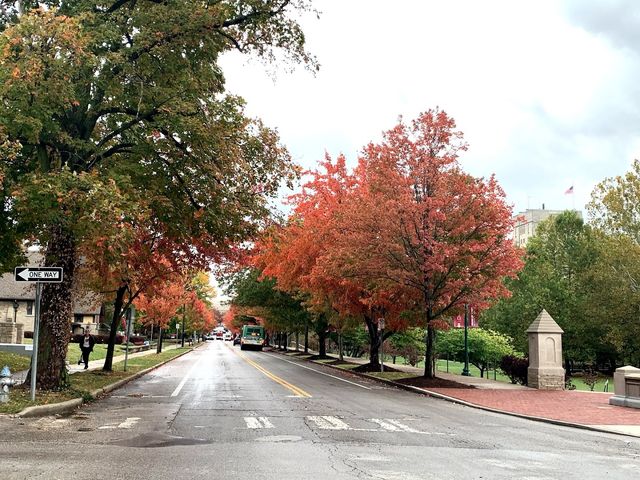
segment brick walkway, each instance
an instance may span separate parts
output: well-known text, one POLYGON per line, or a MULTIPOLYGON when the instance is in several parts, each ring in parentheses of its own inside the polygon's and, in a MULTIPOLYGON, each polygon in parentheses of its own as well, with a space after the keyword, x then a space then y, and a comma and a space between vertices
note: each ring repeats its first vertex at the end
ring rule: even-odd
POLYGON ((429 390, 477 405, 503 411, 586 425, 625 425, 640 426, 640 409, 614 406, 608 405, 608 400, 612 394, 568 391, 510 390, 468 389, 429 388, 429 390))

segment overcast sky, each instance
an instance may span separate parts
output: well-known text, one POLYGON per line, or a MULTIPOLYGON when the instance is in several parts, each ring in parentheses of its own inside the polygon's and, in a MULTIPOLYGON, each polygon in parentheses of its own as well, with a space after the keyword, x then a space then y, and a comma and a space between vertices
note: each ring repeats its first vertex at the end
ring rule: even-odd
POLYGON ((519 1, 343 0, 317 0, 314 4, 321 13, 319 20, 310 15, 302 20, 309 47, 322 66, 315 76, 300 67, 291 73, 279 69, 275 77, 259 62, 249 62, 235 54, 222 59, 229 90, 246 98, 248 114, 262 118, 269 126, 277 128, 296 161, 309 169, 328 151, 333 157, 343 152, 353 165, 359 151, 367 142, 380 140, 380 133, 396 124, 399 114, 410 120, 423 110, 438 106, 455 119, 471 148, 460 157, 465 170, 477 176, 496 175, 515 211, 546 205, 546 209, 583 208, 595 184, 607 177, 625 173, 640 149, 640 57, 640 2, 632 0, 519 1), (574 196, 563 193, 573 184, 574 196))

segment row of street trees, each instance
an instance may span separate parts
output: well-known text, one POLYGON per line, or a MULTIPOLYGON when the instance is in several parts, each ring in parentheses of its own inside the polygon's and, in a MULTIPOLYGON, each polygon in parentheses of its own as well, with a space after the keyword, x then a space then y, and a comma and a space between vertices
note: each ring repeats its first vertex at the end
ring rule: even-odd
MULTIPOLYGON (((452 118, 438 108, 421 113, 412 123, 402 121, 383 135, 382 142, 368 144, 363 150, 356 167, 350 171, 343 156, 333 160, 327 155, 319 171, 308 172, 302 192, 291 197, 293 212, 285 223, 270 226, 256 247, 252 265, 266 279, 273 278, 276 287, 302 303, 318 325, 332 324, 337 331, 353 322, 364 326, 369 336, 370 368, 379 369, 379 348, 383 339, 410 326, 421 326, 426 332, 425 358, 433 359, 435 331, 446 325, 445 318, 460 312, 466 302, 482 307, 506 293, 502 278, 515 275, 521 266, 519 253, 509 238, 513 224, 510 206, 505 203, 504 194, 494 178, 476 178, 463 172, 457 158, 467 147, 452 118), (385 319, 385 331, 378 329, 380 319, 385 319)), ((434 373, 431 361, 426 361, 425 376, 432 377, 434 373)), ((321 350, 325 340, 320 337, 321 350)))
POLYGON ((167 283, 209 267, 211 263, 234 257, 237 246, 250 239, 269 215, 268 203, 283 181, 290 182, 298 175, 276 132, 244 114, 244 100, 226 93, 218 58, 230 49, 273 62, 277 50, 294 62, 316 68, 315 60, 306 53, 304 36, 294 17, 310 7, 305 0, 252 0, 211 2, 135 0, 81 0, 72 2, 24 0, 20 2, 2 2, 0 47, 0 265, 5 272, 18 262, 27 242, 41 247, 46 265, 64 267, 64 282, 43 289, 37 386, 47 389, 62 389, 67 381, 64 361, 69 337, 73 289, 81 282, 114 303, 109 350, 104 369, 110 370, 116 331, 126 306, 158 291, 160 297, 169 295, 167 283))

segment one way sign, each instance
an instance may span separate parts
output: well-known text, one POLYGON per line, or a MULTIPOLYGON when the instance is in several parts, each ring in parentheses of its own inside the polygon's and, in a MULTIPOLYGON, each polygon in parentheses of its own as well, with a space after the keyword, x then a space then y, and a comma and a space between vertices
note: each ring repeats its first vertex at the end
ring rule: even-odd
POLYGON ((37 282, 60 283, 63 279, 63 269, 60 267, 15 267, 15 281, 22 282, 37 282))

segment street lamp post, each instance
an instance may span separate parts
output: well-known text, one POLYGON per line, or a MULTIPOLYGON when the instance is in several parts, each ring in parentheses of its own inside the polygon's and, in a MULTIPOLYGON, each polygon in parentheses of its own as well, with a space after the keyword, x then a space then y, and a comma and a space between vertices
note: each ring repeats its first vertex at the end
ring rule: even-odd
POLYGON ((464 308, 464 344, 465 360, 464 367, 462 373, 463 376, 471 376, 469 370, 469 360, 468 337, 468 331, 469 309, 468 304, 465 303, 464 308))
POLYGON ((19 306, 19 301, 14 299, 13 303, 14 315, 13 324, 17 323, 17 313, 19 306))
POLYGON ((380 332, 379 334, 381 339, 380 346, 380 358, 381 372, 384 372, 384 339, 385 319, 381 317, 378 321, 378 325, 380 332))
POLYGON ((186 304, 183 304, 183 317, 181 327, 181 347, 184 348, 185 340, 185 328, 186 308, 186 304))

